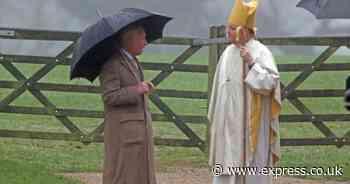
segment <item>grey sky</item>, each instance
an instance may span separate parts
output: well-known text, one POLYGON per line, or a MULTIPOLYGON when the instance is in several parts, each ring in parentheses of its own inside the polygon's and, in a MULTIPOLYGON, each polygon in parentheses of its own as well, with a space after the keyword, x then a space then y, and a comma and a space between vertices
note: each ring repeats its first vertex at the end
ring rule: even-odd
MULTIPOLYGON (((109 15, 123 8, 132 7, 143 8, 172 16, 175 19, 169 23, 165 31, 165 35, 176 36, 207 37, 209 26, 225 24, 228 15, 233 5, 233 0, 142 0, 144 1, 136 0, 0 0, 1 4, 0 11, 0 27, 13 27, 81 31, 90 24, 94 23, 98 18, 96 11, 98 7, 104 15, 109 15)), ((258 26, 258 36, 295 36, 336 35, 350 35, 350 20, 318 20, 306 10, 295 7, 299 0, 260 0, 260 5, 257 18, 258 26)), ((18 47, 18 44, 15 43, 7 45, 5 49, 12 47, 18 47)), ((0 49, 4 49, 4 42, 0 44, 0 49)), ((40 48, 48 47, 43 44, 40 48)))

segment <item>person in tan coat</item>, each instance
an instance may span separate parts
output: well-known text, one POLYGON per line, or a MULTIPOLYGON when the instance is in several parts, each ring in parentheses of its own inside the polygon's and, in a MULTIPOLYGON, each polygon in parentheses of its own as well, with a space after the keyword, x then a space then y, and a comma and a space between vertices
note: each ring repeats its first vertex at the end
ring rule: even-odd
POLYGON ((151 114, 149 110, 147 94, 153 91, 154 87, 150 82, 145 82, 142 69, 136 57, 142 53, 144 48, 147 44, 145 31, 141 25, 131 24, 122 31, 116 41, 117 49, 115 54, 102 66, 100 74, 100 83, 103 91, 102 96, 104 106, 105 116, 104 140, 105 152, 103 178, 103 184, 155 184, 156 182, 153 161, 153 144, 151 122, 151 114))

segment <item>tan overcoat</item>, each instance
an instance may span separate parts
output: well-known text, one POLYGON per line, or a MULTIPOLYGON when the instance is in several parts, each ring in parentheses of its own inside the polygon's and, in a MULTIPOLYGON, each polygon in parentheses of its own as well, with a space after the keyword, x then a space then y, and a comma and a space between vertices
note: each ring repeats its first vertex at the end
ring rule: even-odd
POLYGON ((151 122, 151 116, 148 105, 148 99, 143 95, 138 94, 133 86, 144 80, 144 76, 140 65, 135 57, 133 61, 124 54, 117 54, 113 56, 102 66, 100 76, 100 83, 103 91, 102 96, 104 107, 105 128, 104 129, 104 146, 105 152, 103 178, 103 184, 155 184, 156 182, 153 161, 153 144, 151 122), (137 62, 136 66, 131 62, 137 62))

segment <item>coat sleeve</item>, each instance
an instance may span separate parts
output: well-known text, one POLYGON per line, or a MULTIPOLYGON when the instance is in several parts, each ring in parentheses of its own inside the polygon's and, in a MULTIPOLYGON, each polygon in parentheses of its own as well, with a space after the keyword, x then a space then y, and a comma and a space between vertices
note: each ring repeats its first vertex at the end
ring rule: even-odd
POLYGON ((102 96, 104 103, 110 105, 114 106, 127 105, 135 105, 139 103, 140 99, 140 95, 136 90, 136 86, 131 86, 121 87, 120 72, 118 72, 120 67, 120 63, 117 61, 111 60, 109 61, 103 65, 100 75, 100 81, 102 89, 102 96))
POLYGON ((270 95, 273 90, 277 85, 279 81, 279 75, 273 60, 273 58, 270 54, 266 54, 256 59, 255 63, 251 69, 249 71, 245 79, 246 84, 254 91, 260 94, 265 95, 270 95), (269 64, 270 68, 265 67, 269 64))

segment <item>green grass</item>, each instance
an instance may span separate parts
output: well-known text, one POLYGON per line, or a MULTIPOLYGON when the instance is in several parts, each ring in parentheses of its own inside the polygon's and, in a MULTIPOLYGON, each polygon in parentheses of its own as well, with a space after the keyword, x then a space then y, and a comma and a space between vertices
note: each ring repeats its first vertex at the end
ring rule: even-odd
POLYGON ((44 168, 47 166, 43 165, 34 164, 16 160, 6 160, 0 159, 0 183, 17 184, 21 184, 25 183, 32 184, 30 183, 42 184, 46 183, 63 184, 77 184, 81 183, 78 180, 61 176, 62 175, 56 175, 48 168, 44 168))
MULTIPOLYGON (((0 183, 10 183, 19 182, 33 175, 31 183, 37 183, 41 180, 46 180, 50 183, 71 183, 75 181, 65 180, 58 176, 53 173, 70 172, 100 172, 102 167, 103 149, 103 144, 91 144, 87 146, 77 142, 71 142, 0 138, 0 183), (12 182, 11 178, 19 178, 12 182), (38 175, 36 171, 44 172, 38 175)), ((303 166, 312 167, 316 166, 329 167, 339 165, 346 170, 345 175, 341 177, 314 177, 315 179, 350 180, 350 162, 349 147, 337 148, 333 146, 306 146, 304 147, 283 147, 280 166, 285 167, 290 166, 299 167, 303 166)), ((186 148, 157 146, 155 154, 158 169, 170 167, 207 167, 207 156, 195 148, 186 148)), ((0 129, 24 130, 58 132, 68 132, 58 120, 50 116, 43 116, 12 114, 0 113, 0 129)), ((53 92, 43 92, 57 107, 62 108, 93 110, 103 110, 100 96, 95 94, 88 94, 53 92)), ((160 84, 160 89, 175 89, 201 91, 205 92, 207 88, 207 75, 181 72, 173 73, 168 79, 160 84)), ((297 89, 342 89, 349 72, 316 72, 297 89)), ((162 98, 176 113, 184 115, 206 115, 207 104, 205 100, 162 98)), ((330 113, 347 113, 343 107, 341 98, 302 98, 301 100, 315 113, 323 114, 330 113)), ((282 138, 323 137, 319 131, 309 123, 281 123, 280 130, 282 138)), ((68 66, 58 66, 40 81, 43 82, 73 84, 90 84, 83 80, 68 81, 68 66)), ((153 122, 154 133, 156 137, 171 138, 186 138, 171 122, 153 122)), ((79 118, 69 118, 74 122, 85 132, 89 132, 100 123, 103 119, 79 118)), ((12 105, 43 107, 28 91, 12 103, 12 105)), ((349 122, 327 122, 328 126, 341 138, 350 129, 349 122)), ((177 55, 143 55, 140 60, 144 61, 168 63, 174 59, 177 55)), ((276 63, 310 63, 314 57, 276 57, 276 63)), ((15 64, 28 78, 43 65, 15 64)), ((192 124, 190 126, 203 140, 206 135, 206 125, 192 124)), ((283 101, 283 114, 299 114, 299 112, 287 101, 283 101)), ((207 64, 207 57, 199 55, 195 55, 187 62, 193 64, 207 64)), ((297 76, 298 72, 282 73, 282 83, 287 84, 297 76)), ((15 80, 4 68, 0 66, 0 80, 15 80)), ((350 57, 332 57, 330 62, 344 62, 349 61, 350 57)), ((151 79, 159 72, 153 71, 146 71, 146 79, 151 79)), ((0 100, 12 91, 6 89, 0 89, 0 100)), ((152 112, 161 112, 151 103, 152 112)), ((97 79, 94 85, 98 85, 97 79)))

